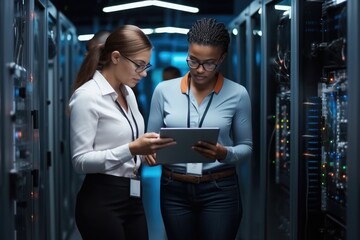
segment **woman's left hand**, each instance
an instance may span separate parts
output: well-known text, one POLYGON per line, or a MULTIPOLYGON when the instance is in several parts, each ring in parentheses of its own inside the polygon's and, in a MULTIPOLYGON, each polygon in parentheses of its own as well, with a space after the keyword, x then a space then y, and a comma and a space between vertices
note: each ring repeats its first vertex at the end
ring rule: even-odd
POLYGON ((227 154, 227 150, 225 147, 218 143, 217 144, 213 144, 201 141, 198 142, 198 143, 193 146, 193 149, 201 154, 206 157, 212 159, 216 159, 220 161, 225 159, 227 154))
POLYGON ((149 166, 155 166, 159 164, 156 162, 156 154, 154 153, 155 154, 146 155, 145 158, 146 161, 149 166))

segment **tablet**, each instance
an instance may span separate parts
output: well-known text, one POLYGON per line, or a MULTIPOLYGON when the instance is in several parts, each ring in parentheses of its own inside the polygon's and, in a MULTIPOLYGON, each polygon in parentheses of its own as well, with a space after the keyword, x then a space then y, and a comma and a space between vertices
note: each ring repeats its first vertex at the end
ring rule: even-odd
POLYGON ((160 128, 160 138, 173 138, 177 143, 177 144, 158 150, 156 154, 157 163, 165 163, 169 164, 174 163, 208 163, 213 162, 216 160, 207 158, 192 149, 192 146, 196 144, 199 141, 203 141, 215 144, 218 142, 219 128, 214 127, 212 128, 160 128))

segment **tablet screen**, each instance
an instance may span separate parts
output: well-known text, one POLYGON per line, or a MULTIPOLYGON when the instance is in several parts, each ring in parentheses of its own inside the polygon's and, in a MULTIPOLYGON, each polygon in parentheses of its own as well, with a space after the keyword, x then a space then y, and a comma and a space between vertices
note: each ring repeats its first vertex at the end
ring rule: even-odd
POLYGON ((198 153, 192 149, 192 146, 196 144, 199 141, 203 141, 215 144, 218 142, 219 128, 214 127, 212 128, 160 128, 160 138, 173 138, 177 143, 177 144, 158 150, 156 154, 158 163, 208 163, 213 162, 216 160, 207 158, 198 153))

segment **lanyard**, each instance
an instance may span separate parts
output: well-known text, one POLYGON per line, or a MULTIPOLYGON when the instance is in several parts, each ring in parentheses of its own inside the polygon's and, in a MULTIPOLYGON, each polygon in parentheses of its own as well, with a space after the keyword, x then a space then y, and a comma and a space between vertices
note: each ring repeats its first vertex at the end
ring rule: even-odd
MULTIPOLYGON (((135 139, 135 135, 133 127, 129 119, 120 105, 116 99, 115 102, 123 116, 125 117, 129 125, 132 132, 132 141, 133 141, 138 138, 139 134, 138 126, 133 114, 131 108, 129 108, 134 122, 135 123, 136 133, 136 137, 135 139)), ((135 164, 137 160, 137 155, 134 156, 135 164)))
MULTIPOLYGON (((214 90, 211 95, 210 99, 203 114, 199 124, 199 128, 201 128, 206 115, 211 104, 213 98, 214 92, 214 90)), ((190 82, 189 80, 188 92, 187 96, 188 100, 188 110, 187 123, 187 127, 190 128, 190 82)))

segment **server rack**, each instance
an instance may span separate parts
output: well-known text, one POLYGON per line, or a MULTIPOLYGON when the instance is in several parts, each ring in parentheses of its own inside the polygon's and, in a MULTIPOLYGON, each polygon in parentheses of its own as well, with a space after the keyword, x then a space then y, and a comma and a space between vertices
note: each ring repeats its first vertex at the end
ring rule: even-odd
MULTIPOLYGON (((245 63, 245 56, 247 53, 243 47, 245 44, 239 44, 239 40, 246 39, 242 38, 245 34, 245 27, 241 28, 240 25, 244 25, 247 16, 247 12, 243 11, 241 15, 234 20, 229 24, 229 28, 232 32, 231 39, 231 45, 229 50, 228 61, 230 75, 234 81, 240 83, 248 89, 248 85, 250 81, 248 81, 247 75, 246 71, 241 71, 247 68, 240 63, 245 63), (244 69, 240 69, 240 66, 244 66, 244 69), (234 29, 237 34, 234 34, 234 29)), ((249 192, 250 186, 249 176, 251 175, 248 170, 250 162, 240 164, 239 166, 238 175, 243 208, 243 214, 241 222, 236 239, 245 239, 248 234, 250 226, 250 217, 249 208, 250 196, 249 192)), ((244 43, 244 41, 240 42, 244 43)))
MULTIPOLYGON (((259 140, 260 180, 261 218, 265 220, 260 226, 259 239, 357 239, 359 235, 359 183, 358 172, 360 168, 357 160, 359 155, 357 148, 359 129, 355 119, 359 117, 359 110, 356 106, 359 91, 358 76, 359 51, 358 46, 359 35, 358 26, 359 20, 355 13, 360 9, 357 1, 334 0, 312 1, 268 1, 261 3, 261 81, 257 86, 252 70, 253 56, 251 52, 256 44, 256 39, 250 38, 247 34, 255 25, 246 24, 247 20, 239 20, 250 18, 249 6, 231 23, 238 26, 240 34, 237 48, 245 54, 239 54, 239 76, 246 76, 250 81, 246 85, 252 95, 256 88, 259 93, 256 97, 260 103, 259 120, 260 132, 254 135, 259 140), (288 17, 274 8, 276 4, 289 7, 288 17)), ((258 207, 253 205, 252 210, 258 207)))
MULTIPOLYGON (((250 179, 252 174, 249 170, 251 165, 252 159, 250 159, 249 162, 243 162, 239 167, 238 175, 240 186, 240 190, 242 199, 243 209, 243 215, 237 237, 237 239, 246 239, 250 233, 251 219, 250 205, 251 199, 250 191, 251 193, 251 183, 250 179)), ((236 27, 236 29, 240 29, 236 39, 234 39, 236 45, 232 48, 233 53, 238 54, 237 64, 234 68, 234 72, 239 76, 237 81, 244 86, 248 91, 250 81, 247 72, 241 70, 239 66, 249 67, 250 64, 246 64, 245 66, 239 63, 244 63, 246 54, 250 54, 242 47, 246 44, 240 44, 244 43, 246 38, 242 38, 243 34, 246 34, 245 31, 246 20, 248 15, 248 11, 244 11, 236 20, 233 27, 236 27), (240 39, 244 39, 244 41, 239 42, 240 39)), ((250 97, 251 99, 251 95, 249 92, 250 97)))
POLYGON ((347 32, 347 42, 349 47, 347 51, 348 61, 348 70, 349 88, 348 92, 349 96, 348 109, 349 114, 348 119, 348 185, 348 200, 346 216, 347 224, 347 240, 353 240, 358 239, 360 235, 360 208, 359 204, 360 200, 360 178, 359 174, 360 168, 360 151, 358 143, 360 142, 360 130, 358 122, 360 118, 360 111, 358 103, 360 102, 359 96, 360 88, 359 80, 360 76, 359 68, 360 56, 359 42, 360 40, 359 23, 360 21, 359 16, 360 6, 359 1, 349 0, 347 3, 347 27, 352 30, 347 32))
POLYGON ((259 179, 260 159, 259 155, 260 147, 260 132, 258 127, 260 116, 260 91, 261 43, 261 30, 260 21, 261 5, 259 1, 254 1, 240 13, 240 15, 229 24, 230 30, 234 28, 238 30, 238 35, 233 39, 233 43, 231 51, 238 56, 232 71, 239 77, 237 81, 241 84, 245 86, 249 93, 251 99, 252 107, 253 130, 253 153, 250 161, 242 163, 239 170, 239 182, 241 186, 244 211, 243 217, 238 235, 238 239, 258 239, 259 235, 258 228, 260 224, 258 207, 260 203, 259 198, 259 190, 260 184, 259 179))
POLYGON ((54 106, 55 104, 53 84, 54 83, 58 73, 58 64, 55 57, 58 55, 58 43, 57 34, 58 10, 50 3, 48 3, 46 22, 47 26, 46 28, 47 32, 48 46, 49 50, 46 65, 46 80, 42 86, 44 94, 42 95, 43 99, 43 111, 41 115, 44 124, 41 127, 44 133, 41 137, 44 139, 43 149, 44 159, 46 159, 47 176, 45 178, 49 187, 46 195, 49 209, 47 215, 49 221, 47 228, 49 239, 57 239, 58 236, 61 236, 59 226, 57 214, 59 206, 58 201, 55 196, 55 192, 58 190, 55 184, 56 180, 55 173, 56 173, 54 151, 55 146, 54 135, 54 131, 56 127, 55 122, 55 117, 54 115, 56 110, 54 106))
MULTIPOLYGON (((262 59, 261 40, 262 35, 261 26, 261 5, 259 1, 253 1, 249 6, 248 17, 246 23, 247 34, 248 58, 249 64, 248 69, 249 73, 248 78, 248 89, 251 99, 253 124, 255 124, 253 128, 253 152, 251 161, 249 164, 250 173, 249 202, 254 206, 259 206, 261 202, 259 197, 260 183, 258 176, 260 175, 260 154, 259 156, 260 148, 260 128, 256 127, 260 124, 260 98, 259 100, 261 85, 261 57, 262 59)), ((245 239, 255 239, 259 238, 258 228, 260 223, 259 212, 260 208, 254 207, 248 209, 249 222, 249 229, 248 234, 245 239)))
POLYGON ((75 226, 74 216, 75 196, 80 184, 82 177, 74 172, 71 162, 69 135, 70 128, 69 121, 68 101, 72 92, 71 87, 76 75, 79 66, 82 60, 81 55, 79 58, 80 47, 76 36, 76 29, 69 20, 50 3, 48 3, 48 21, 47 34, 49 45, 49 52, 47 66, 47 82, 43 89, 47 89, 47 112, 44 113, 44 118, 48 119, 49 128, 45 133, 49 144, 48 148, 46 152, 48 161, 50 163, 49 172, 49 185, 50 213, 52 221, 50 228, 50 234, 53 239, 67 239, 73 231, 75 226))
MULTIPOLYGON (((322 104, 324 100, 319 89, 325 72, 324 61, 316 57, 313 51, 317 43, 325 41, 321 36, 327 29, 321 29, 323 16, 322 9, 326 3, 322 1, 269 1, 263 3, 265 36, 263 46, 267 53, 264 59, 264 82, 269 83, 274 76, 278 79, 278 90, 276 96, 271 96, 271 92, 267 91, 267 97, 269 101, 264 101, 265 109, 271 109, 274 103, 270 100, 276 98, 275 107, 276 129, 275 150, 272 155, 275 163, 275 189, 268 185, 267 206, 265 214, 268 218, 267 227, 264 231, 269 239, 342 239, 337 237, 345 237, 341 230, 332 236, 332 227, 326 223, 329 209, 324 208, 322 203, 328 201, 328 193, 324 193, 324 184, 330 184, 322 181, 322 176, 330 173, 322 167, 329 160, 324 159, 324 137, 321 133, 322 128, 321 124, 327 107, 322 104), (275 5, 291 6, 290 14, 288 19, 283 17, 276 23, 271 21, 276 14, 275 5), (272 214, 270 205, 273 198, 270 196, 275 196, 275 202, 281 202, 284 207, 279 213, 272 214), (278 70, 275 74, 269 71, 273 55, 278 57, 276 64, 278 70), (271 39, 271 34, 277 24, 278 37, 276 43, 276 52, 274 53, 274 43, 271 39), (271 224, 282 219, 281 224, 271 224), (286 191, 275 191, 279 188, 286 191), (279 30, 283 31, 280 35, 279 30)), ((271 160, 266 163, 271 167, 271 160)), ((272 138, 267 138, 269 143, 272 138)), ((334 87, 329 83, 330 88, 334 87)), ((271 175, 271 170, 267 174, 271 175)))
POLYGON ((77 189, 78 179, 73 171, 71 164, 69 146, 69 123, 65 109, 70 92, 70 85, 74 78, 78 63, 78 46, 74 26, 46 0, 16 1, 1 1, 1 20, 0 31, 3 36, 8 36, 0 40, 2 50, 0 71, 2 78, 0 92, 1 129, 0 136, 0 173, 1 195, 0 220, 2 224, 0 234, 0 239, 67 239, 75 226, 73 219, 74 193, 77 189), (60 129, 55 134, 54 129, 60 129), (57 120, 62 119, 61 123, 57 120))
POLYGON ((4 210, 1 215, 4 230, 0 232, 5 239, 24 239, 39 238, 40 229, 39 216, 39 158, 38 99, 36 95, 36 78, 34 78, 34 63, 32 58, 34 50, 32 39, 34 31, 32 19, 34 12, 34 2, 12 1, 2 2, 2 34, 7 37, 2 42, 3 52, 1 62, 2 69, 1 104, 2 115, 1 126, 1 160, 2 196, 4 210))
MULTIPOLYGON (((13 61, 13 50, 8 46, 13 46, 14 38, 13 34, 10 34, 6 37, 0 38, 0 46, 2 50, 2 54, 0 54, 1 59, 0 72, 2 81, 0 81, 0 110, 1 114, 0 123, 1 128, 0 137, 0 191, 1 195, 0 214, 0 222, 1 220, 0 233, 2 239, 10 239, 13 235, 13 231, 15 224, 13 213, 13 202, 10 198, 10 181, 9 176, 12 165, 13 156, 12 151, 7 151, 8 148, 12 149, 11 144, 9 147, 8 143, 13 143, 12 132, 11 113, 13 110, 13 98, 12 91, 4 91, 3 89, 7 90, 12 88, 11 76, 9 68, 5 63, 9 63, 13 61)), ((6 36, 7 34, 12 32, 12 25, 14 2, 12 1, 2 1, 0 4, 0 32, 1 36, 6 36)))
POLYGON ((46 81, 46 67, 48 55, 47 46, 48 46, 47 31, 47 1, 34 1, 33 10, 31 21, 33 32, 28 40, 33 49, 31 56, 30 62, 32 62, 33 89, 34 101, 34 106, 36 106, 37 112, 36 111, 37 125, 36 142, 38 146, 36 153, 36 170, 37 168, 39 173, 38 186, 38 203, 36 211, 37 213, 37 221, 40 227, 36 230, 38 231, 35 238, 40 239, 50 239, 48 228, 50 225, 48 193, 49 189, 49 185, 47 180, 48 170, 48 164, 45 152, 47 141, 44 137, 44 133, 47 129, 47 120, 43 119, 42 117, 46 104, 44 97, 46 93, 43 88, 46 81))
POLYGON ((289 1, 264 1, 262 4, 262 12, 261 16, 262 26, 262 70, 261 111, 261 125, 260 129, 261 143, 260 158, 262 159, 261 164, 261 192, 262 198, 267 200, 263 202, 265 223, 262 225, 263 229, 261 239, 290 239, 290 225, 291 221, 290 216, 290 199, 291 193, 296 186, 290 183, 290 172, 294 167, 290 160, 290 154, 294 154, 290 148, 290 131, 293 132, 290 128, 290 94, 293 87, 290 83, 290 52, 291 32, 290 27, 291 20, 289 12, 276 10, 274 5, 279 5, 286 6, 290 9, 292 5, 289 1))

